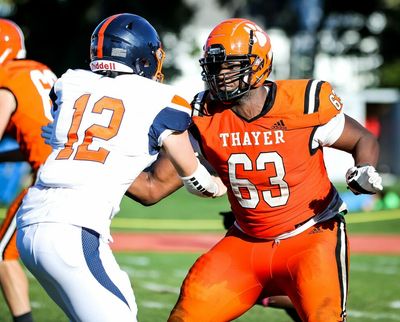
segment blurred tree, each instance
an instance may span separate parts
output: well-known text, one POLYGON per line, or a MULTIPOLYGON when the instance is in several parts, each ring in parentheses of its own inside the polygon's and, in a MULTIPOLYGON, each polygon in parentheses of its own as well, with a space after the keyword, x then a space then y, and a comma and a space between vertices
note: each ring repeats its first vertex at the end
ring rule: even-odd
MULTIPOLYGON (((162 40, 165 33, 175 33, 178 37, 183 26, 189 22, 195 12, 182 0, 175 0, 151 2, 122 0, 114 1, 108 0, 13 0, 0 2, 0 14, 17 22, 23 30, 26 38, 26 45, 29 58, 36 59, 49 65, 59 77, 67 68, 88 68, 90 36, 94 29, 101 20, 113 14, 124 12, 128 12, 140 15, 147 19, 158 31, 162 40)), ((166 46, 167 57, 164 72, 169 80, 180 73, 173 64, 173 60, 167 58, 169 50, 166 46)))
POLYGON ((400 0, 387 0, 385 3, 385 7, 383 10, 387 20, 387 24, 380 37, 381 43, 380 50, 384 58, 384 63, 379 70, 380 72, 380 80, 382 86, 400 88, 400 50, 397 42, 400 38, 400 0))
POLYGON ((217 0, 220 4, 228 8, 236 5, 232 16, 239 16, 252 18, 263 23, 266 28, 276 27, 282 29, 292 40, 292 54, 291 73, 292 77, 313 77, 314 59, 317 52, 333 56, 355 56, 362 60, 360 73, 364 73, 370 75, 365 86, 385 86, 400 87, 400 59, 397 41, 400 37, 400 0, 366 0, 361 3, 357 1, 339 0, 255 0, 241 1, 239 7, 236 0, 217 0))

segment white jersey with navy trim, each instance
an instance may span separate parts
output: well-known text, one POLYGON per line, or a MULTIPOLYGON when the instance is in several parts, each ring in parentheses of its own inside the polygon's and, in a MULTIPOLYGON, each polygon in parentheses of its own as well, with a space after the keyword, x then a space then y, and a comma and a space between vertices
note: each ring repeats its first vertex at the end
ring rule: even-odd
POLYGON ((126 190, 140 172, 155 160, 165 137, 174 132, 184 132, 191 123, 190 105, 180 96, 176 94, 174 87, 156 82, 146 78, 131 74, 118 76, 114 78, 106 77, 86 70, 68 70, 55 84, 53 91, 55 121, 51 142, 53 150, 38 174, 37 182, 29 192, 22 205, 18 219, 18 227, 40 222, 63 222, 93 229, 101 234, 119 208, 119 204, 126 190))

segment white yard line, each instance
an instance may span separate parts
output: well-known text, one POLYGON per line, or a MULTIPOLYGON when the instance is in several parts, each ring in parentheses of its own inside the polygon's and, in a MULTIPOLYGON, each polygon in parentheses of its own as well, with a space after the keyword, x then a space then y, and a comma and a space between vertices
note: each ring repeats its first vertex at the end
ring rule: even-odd
POLYGON ((387 321, 385 322, 394 321, 400 321, 400 314, 388 313, 375 313, 363 311, 349 310, 348 313, 349 318, 363 318, 371 320, 382 321, 387 321))

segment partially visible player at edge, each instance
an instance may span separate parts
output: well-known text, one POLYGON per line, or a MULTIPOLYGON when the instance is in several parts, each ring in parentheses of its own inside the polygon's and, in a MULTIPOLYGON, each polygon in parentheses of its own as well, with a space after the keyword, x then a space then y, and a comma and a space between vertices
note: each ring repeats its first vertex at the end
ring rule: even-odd
POLYGON ((169 157, 185 186, 190 192, 203 197, 215 197, 226 193, 226 188, 218 178, 212 177, 198 161, 188 138, 187 128, 191 122, 191 111, 189 103, 180 96, 173 87, 161 83, 164 54, 158 34, 149 22, 140 16, 124 13, 105 18, 95 29, 91 38, 90 50, 91 56, 90 70, 68 70, 55 84, 50 94, 53 100, 54 128, 50 142, 53 150, 41 169, 35 185, 29 189, 17 214, 17 245, 24 263, 51 297, 72 321, 93 321, 97 322, 136 321, 137 307, 128 275, 120 269, 109 246, 111 221, 118 211, 124 193, 140 172, 153 162, 161 149, 169 157))
MULTIPOLYGON (((170 314, 169 321, 231 321, 249 310, 260 298, 288 294, 303 322, 345 322, 348 286, 349 248, 345 226, 346 207, 327 175, 323 159, 323 147, 329 146, 352 154, 355 164, 345 175, 348 186, 356 194, 373 194, 382 190, 382 179, 375 169, 379 154, 378 142, 373 135, 357 122, 343 112, 342 103, 328 82, 316 80, 289 80, 267 81, 272 67, 272 52, 269 36, 255 22, 237 18, 221 22, 211 32, 204 47, 204 56, 200 61, 209 90, 195 96, 192 132, 198 140, 203 155, 216 171, 228 189, 228 198, 236 220, 224 238, 194 263, 183 283, 178 301, 170 314)), ((141 174, 128 191, 131 197, 150 205, 178 188, 180 183, 167 160, 162 158, 154 166, 151 172, 141 174)))
MULTIPOLYGON (((31 60, 25 59, 26 55, 23 33, 17 24, 7 19, 0 19, 0 139, 5 134, 15 138, 21 148, 17 151, 7 151, 0 154, 0 162, 13 161, 28 161, 34 175, 50 153, 51 149, 41 137, 41 127, 52 120, 50 112, 51 102, 48 94, 56 79, 54 73, 44 64, 31 60)), ((0 228, 0 283, 8 306, 13 317, 13 321, 22 322, 32 321, 32 317, 28 289, 28 280, 19 262, 19 257, 16 245, 16 212, 26 192, 25 188, 11 204, 0 228)))

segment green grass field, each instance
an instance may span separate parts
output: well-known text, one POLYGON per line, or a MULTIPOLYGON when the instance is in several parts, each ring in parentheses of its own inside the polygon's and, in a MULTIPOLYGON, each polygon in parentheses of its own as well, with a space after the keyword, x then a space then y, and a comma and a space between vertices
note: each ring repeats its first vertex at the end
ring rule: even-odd
MULTIPOLYGON (((190 253, 131 253, 121 252, 115 254, 121 266, 130 276, 135 292, 139 309, 139 322, 165 322, 177 298, 180 285, 188 269, 199 255, 190 253)), ((389 322, 400 321, 400 256, 368 255, 351 254, 350 285, 348 304, 349 322, 389 322)), ((224 231, 218 211, 224 211, 229 209, 226 199, 205 200, 191 196, 182 190, 157 205, 146 208, 125 198, 122 203, 121 211, 113 221, 112 230, 155 231, 224 231)), ((349 234, 368 233, 391 234, 400 234, 400 210, 364 213, 356 213, 347 215, 348 228, 349 234)), ((30 274, 30 289, 34 318, 40 322, 59 322, 68 321, 62 313, 48 297, 30 274)), ((256 306, 235 321, 245 322, 274 321, 279 322, 290 321, 282 310, 256 306)), ((0 321, 11 321, 6 304, 0 300, 0 321)))

